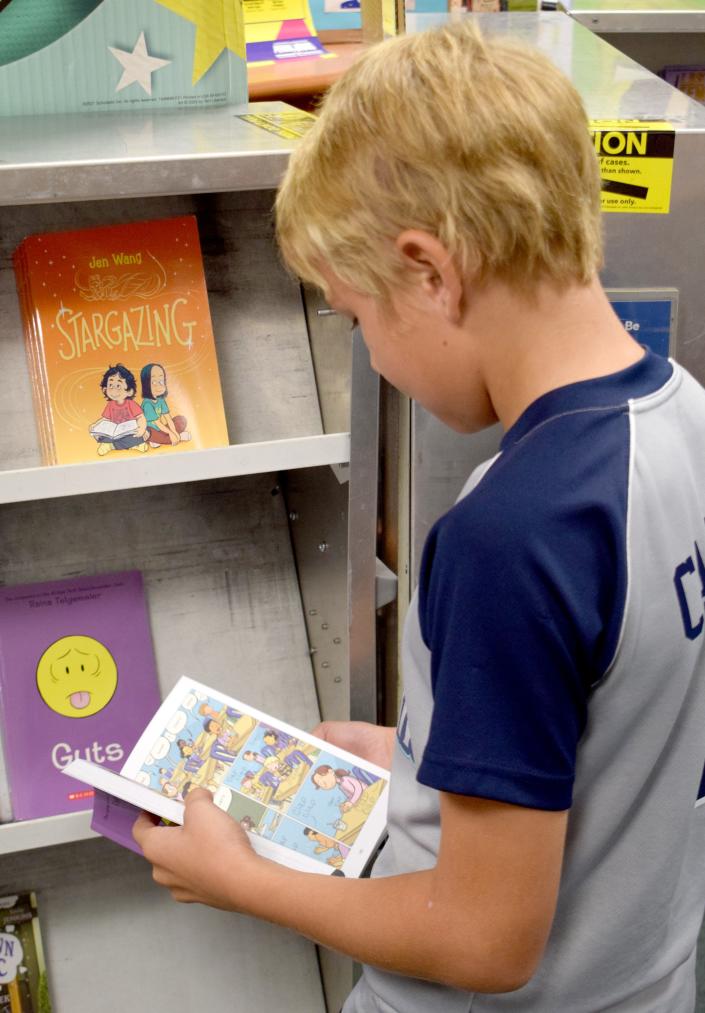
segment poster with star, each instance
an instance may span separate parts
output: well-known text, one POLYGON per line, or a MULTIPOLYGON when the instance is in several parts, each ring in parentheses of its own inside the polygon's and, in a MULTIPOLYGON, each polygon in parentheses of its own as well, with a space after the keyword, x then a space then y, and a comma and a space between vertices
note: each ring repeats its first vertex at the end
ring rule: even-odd
POLYGON ((245 103, 247 99, 247 70, 242 0, 61 0, 0 0, 0 115, 86 111, 101 112, 164 108, 183 108, 245 103))
POLYGON ((54 464, 140 459, 147 468, 153 458, 229 444, 196 219, 188 215, 172 218, 28 236, 13 254, 43 463, 54 464))

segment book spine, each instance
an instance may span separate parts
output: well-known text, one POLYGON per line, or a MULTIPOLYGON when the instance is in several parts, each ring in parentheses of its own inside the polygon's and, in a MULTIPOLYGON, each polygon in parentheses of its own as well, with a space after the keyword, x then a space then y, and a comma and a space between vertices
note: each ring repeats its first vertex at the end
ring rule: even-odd
POLYGON ((45 464, 56 464, 57 462, 53 429, 52 413, 50 392, 47 378, 41 316, 38 309, 38 303, 33 294, 32 275, 29 265, 29 253, 26 248, 25 254, 28 300, 30 315, 30 328, 37 374, 37 386, 46 450, 45 464))
MULTIPOLYGON (((6 746, 4 730, 1 735, 0 750, 0 823, 11 822, 14 817, 11 799, 10 786, 6 763, 6 746)), ((0 711, 4 717, 5 710, 4 691, 5 680, 7 675, 2 648, 2 640, 0 637, 0 711)))
POLYGON ((49 463, 47 439, 36 350, 33 338, 33 327, 31 301, 29 285, 28 265, 25 246, 21 244, 16 250, 13 256, 13 263, 20 307, 25 347, 30 377, 33 404, 42 461, 44 465, 49 463))

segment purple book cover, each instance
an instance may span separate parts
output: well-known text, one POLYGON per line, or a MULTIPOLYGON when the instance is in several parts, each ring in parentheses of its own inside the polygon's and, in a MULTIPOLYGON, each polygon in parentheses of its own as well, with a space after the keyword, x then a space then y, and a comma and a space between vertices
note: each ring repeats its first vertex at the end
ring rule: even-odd
POLYGON ((60 771, 73 757, 82 757, 118 771, 161 701, 141 573, 131 571, 0 588, 0 708, 5 760, 15 820, 31 819, 92 808, 93 791, 81 782, 66 777, 60 771))
POLYGON ((132 828, 141 811, 129 803, 96 789, 93 804, 93 814, 90 827, 97 833, 133 851, 139 855, 143 855, 142 850, 132 836, 132 828))

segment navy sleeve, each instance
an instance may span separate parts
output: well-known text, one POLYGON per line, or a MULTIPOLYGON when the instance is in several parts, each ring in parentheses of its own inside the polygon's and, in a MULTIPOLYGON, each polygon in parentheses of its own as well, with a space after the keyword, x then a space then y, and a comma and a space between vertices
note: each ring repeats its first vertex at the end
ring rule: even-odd
POLYGON ((443 791, 484 797, 547 810, 565 810, 571 805, 578 742, 586 727, 590 690, 605 673, 617 645, 626 590, 626 521, 628 466, 628 427, 623 418, 605 429, 603 417, 599 440, 584 454, 563 453, 559 458, 550 452, 550 432, 541 435, 537 454, 518 447, 501 456, 478 486, 435 525, 424 549, 419 586, 419 616, 423 638, 431 653, 431 673, 434 702, 429 737, 418 773, 419 782, 443 791))

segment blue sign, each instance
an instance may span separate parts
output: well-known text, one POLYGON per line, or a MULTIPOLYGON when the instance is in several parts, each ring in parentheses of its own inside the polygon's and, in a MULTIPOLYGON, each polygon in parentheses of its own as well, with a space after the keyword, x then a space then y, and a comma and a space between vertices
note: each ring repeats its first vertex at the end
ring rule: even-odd
POLYGON ((638 342, 660 355, 667 357, 671 349, 671 340, 673 305, 673 299, 652 300, 611 301, 611 305, 627 331, 638 342))

